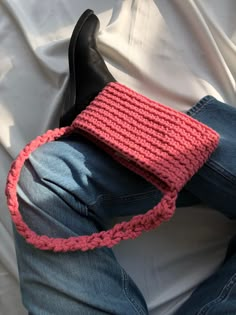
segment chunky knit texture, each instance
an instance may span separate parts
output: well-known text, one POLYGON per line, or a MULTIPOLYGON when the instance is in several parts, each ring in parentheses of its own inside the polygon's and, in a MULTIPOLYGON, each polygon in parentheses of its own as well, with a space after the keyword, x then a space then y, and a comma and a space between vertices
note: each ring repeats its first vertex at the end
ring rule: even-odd
POLYGON ((40 249, 66 252, 80 250, 85 251, 104 246, 111 247, 123 240, 137 237, 144 231, 148 231, 155 228, 172 216, 176 207, 176 200, 179 192, 187 182, 207 160, 211 154, 216 148, 220 137, 214 130, 186 115, 149 99, 118 83, 109 83, 83 112, 78 115, 70 127, 50 130, 43 135, 38 137, 24 148, 12 165, 7 179, 6 192, 8 206, 13 220, 19 233, 31 244, 40 249), (159 203, 145 214, 134 216, 130 221, 117 224, 111 229, 87 236, 71 237, 66 239, 49 237, 44 235, 38 235, 24 222, 19 210, 16 190, 22 166, 33 150, 45 143, 74 132, 84 135, 108 152, 113 158, 126 167, 143 177, 163 193, 163 197, 159 203))

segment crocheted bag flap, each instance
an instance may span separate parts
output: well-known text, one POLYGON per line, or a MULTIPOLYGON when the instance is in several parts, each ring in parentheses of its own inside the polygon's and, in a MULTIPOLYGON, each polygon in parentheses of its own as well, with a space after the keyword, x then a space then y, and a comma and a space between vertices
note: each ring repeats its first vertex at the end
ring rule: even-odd
POLYGON ((80 131, 83 130, 85 135, 101 146, 113 156, 113 158, 152 182, 156 187, 163 191, 180 190, 205 162, 216 147, 218 142, 218 134, 207 126, 184 114, 161 104, 151 100, 119 83, 109 83, 81 114, 77 116, 72 125, 80 131))
POLYGON ((56 252, 74 251, 79 250, 85 251, 104 246, 111 247, 123 240, 137 237, 144 231, 148 231, 160 225, 164 220, 168 220, 174 214, 176 199, 179 191, 204 163, 217 146, 219 139, 218 133, 188 116, 147 98, 118 83, 109 83, 87 108, 77 116, 72 125, 68 127, 48 131, 43 135, 38 137, 24 148, 12 165, 7 178, 6 191, 7 201, 11 216, 18 232, 25 238, 27 242, 42 250, 52 250, 56 252), (66 239, 49 237, 45 235, 38 235, 24 222, 20 212, 17 196, 17 185, 22 167, 25 161, 35 149, 47 142, 55 140, 64 135, 70 134, 75 132, 82 133, 103 148, 118 161, 150 182, 163 192, 163 198, 155 207, 144 214, 134 216, 130 221, 117 224, 109 230, 84 236, 70 237, 66 239))

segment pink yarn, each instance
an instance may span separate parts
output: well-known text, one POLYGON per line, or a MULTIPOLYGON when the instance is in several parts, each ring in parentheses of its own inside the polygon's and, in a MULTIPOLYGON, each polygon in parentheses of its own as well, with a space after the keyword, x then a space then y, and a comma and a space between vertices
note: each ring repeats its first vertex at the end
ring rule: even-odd
POLYGON ((6 187, 7 204, 13 221, 18 232, 25 238, 27 242, 42 250, 52 250, 56 252, 63 252, 80 250, 84 251, 105 246, 111 247, 123 240, 136 238, 144 231, 148 231, 157 227, 163 222, 171 218, 176 207, 176 200, 179 192, 187 182, 203 165, 218 145, 219 135, 209 127, 186 115, 147 98, 119 83, 109 83, 83 112, 78 115, 71 126, 48 131, 43 135, 38 137, 26 146, 20 153, 12 165, 8 175, 6 187), (84 135, 101 147, 121 164, 143 177, 163 193, 163 198, 155 207, 144 214, 134 216, 130 221, 117 224, 109 230, 87 236, 70 237, 66 239, 60 238, 52 238, 45 235, 38 235, 24 222, 20 212, 16 189, 22 167, 25 161, 35 149, 47 142, 53 141, 66 134, 77 132, 84 135))

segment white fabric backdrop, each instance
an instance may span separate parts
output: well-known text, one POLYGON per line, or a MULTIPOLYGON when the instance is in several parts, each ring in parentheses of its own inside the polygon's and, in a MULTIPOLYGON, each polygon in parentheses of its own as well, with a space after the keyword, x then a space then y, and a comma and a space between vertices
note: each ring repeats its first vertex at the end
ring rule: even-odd
MULTIPOLYGON (((0 0, 0 175, 0 314, 19 315, 26 315, 20 300, 19 288, 11 225, 5 201, 4 190, 6 176, 11 162, 26 143, 49 128, 57 126, 62 96, 68 76, 67 50, 70 36, 76 21, 85 9, 92 8, 101 20, 101 29, 98 39, 99 46, 110 70, 117 80, 146 95, 181 111, 185 111, 204 95, 211 94, 221 100, 236 105, 235 83, 236 73, 236 24, 235 20, 236 4, 235 0, 175 0, 171 1, 161 0, 71 0, 67 1, 63 0, 0 0)), ((190 294, 196 285, 214 271, 222 260, 229 240, 235 229, 235 223, 228 220, 214 210, 203 206, 177 210, 173 219, 155 231, 146 234, 134 241, 124 242, 114 249, 119 260, 135 280, 146 298, 151 315, 171 315, 174 311, 190 294)))

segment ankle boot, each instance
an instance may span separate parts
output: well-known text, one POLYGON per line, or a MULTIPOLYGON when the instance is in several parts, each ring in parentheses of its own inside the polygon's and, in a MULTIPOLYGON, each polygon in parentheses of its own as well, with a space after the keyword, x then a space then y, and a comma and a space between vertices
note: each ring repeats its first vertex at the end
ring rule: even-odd
POLYGON ((69 81, 65 96, 64 105, 60 121, 60 127, 66 126, 70 125, 75 118, 94 98, 109 82, 115 82, 115 80, 109 71, 102 57, 97 48, 96 39, 100 24, 99 20, 92 10, 86 10, 79 19, 73 31, 69 46, 68 56, 69 62, 69 81))

